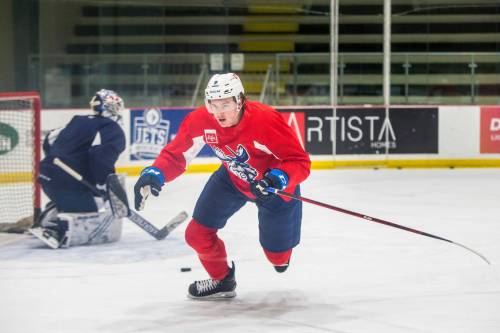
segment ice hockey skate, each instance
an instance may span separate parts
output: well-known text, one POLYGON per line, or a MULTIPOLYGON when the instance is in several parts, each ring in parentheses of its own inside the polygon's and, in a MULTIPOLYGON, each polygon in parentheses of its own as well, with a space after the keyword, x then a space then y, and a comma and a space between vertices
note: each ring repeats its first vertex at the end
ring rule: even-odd
POLYGON ((55 249, 63 247, 67 247, 68 241, 67 233, 68 229, 68 221, 60 221, 60 225, 57 225, 57 227, 38 227, 29 229, 29 232, 34 236, 49 246, 50 248, 55 249))
POLYGON ((237 285, 235 279, 235 267, 233 262, 226 277, 222 280, 208 279, 204 280, 196 281, 189 286, 188 295, 189 298, 199 300, 218 300, 234 298, 236 295, 235 289, 237 285))
POLYGON ((34 236, 39 239, 50 247, 50 248, 55 249, 59 248, 60 244, 59 240, 57 236, 57 232, 46 228, 39 227, 37 228, 33 228, 29 229, 29 232, 34 236))
POLYGON ((68 221, 61 220, 57 218, 58 213, 54 203, 50 202, 46 207, 46 208, 38 220, 36 225, 28 230, 30 234, 31 234, 43 242, 51 248, 55 249, 66 246, 68 242, 68 235, 69 225, 68 221))

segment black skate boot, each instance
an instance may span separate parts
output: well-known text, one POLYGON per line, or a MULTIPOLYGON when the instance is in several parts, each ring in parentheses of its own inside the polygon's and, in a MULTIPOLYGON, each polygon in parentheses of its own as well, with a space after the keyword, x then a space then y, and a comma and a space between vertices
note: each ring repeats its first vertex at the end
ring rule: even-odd
POLYGON ((192 299, 207 300, 214 300, 232 298, 236 296, 235 287, 236 289, 235 272, 234 262, 232 262, 232 267, 229 268, 229 272, 223 280, 219 280, 209 279, 204 280, 196 281, 189 286, 188 293, 188 297, 192 299))
POLYGON ((273 266, 276 271, 276 272, 281 273, 285 272, 288 269, 290 261, 289 259, 288 262, 284 264, 280 265, 277 265, 273 266))

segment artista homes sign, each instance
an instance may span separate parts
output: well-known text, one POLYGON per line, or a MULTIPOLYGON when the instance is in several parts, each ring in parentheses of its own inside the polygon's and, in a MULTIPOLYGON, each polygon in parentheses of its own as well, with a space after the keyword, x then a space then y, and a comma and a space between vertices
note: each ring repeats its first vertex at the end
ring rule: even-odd
POLYGON ((0 155, 7 154, 15 148, 19 142, 19 135, 16 129, 9 125, 5 123, 0 122, 0 155))
POLYGON ((299 107, 293 110, 287 107, 280 110, 285 120, 292 128, 297 135, 300 141, 309 153, 317 155, 331 154, 335 143, 335 151, 337 155, 358 154, 384 154, 386 150, 390 154, 438 154, 438 109, 434 107, 418 108, 391 108, 387 118, 385 108, 339 108, 334 116, 332 108, 313 108, 303 109, 299 107))

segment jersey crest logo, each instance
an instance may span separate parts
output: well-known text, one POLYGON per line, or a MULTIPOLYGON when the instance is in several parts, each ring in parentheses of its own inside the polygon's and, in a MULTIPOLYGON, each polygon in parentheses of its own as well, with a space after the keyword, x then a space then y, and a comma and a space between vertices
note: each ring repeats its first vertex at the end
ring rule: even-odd
POLYGON ((245 181, 250 182, 254 180, 258 174, 257 170, 247 163, 250 157, 247 151, 243 145, 239 144, 235 153, 229 146, 225 146, 231 153, 233 155, 227 155, 218 147, 212 147, 217 157, 228 165, 228 169, 235 175, 239 178, 245 181))
POLYGON ((205 142, 208 144, 214 144, 218 143, 218 141, 216 131, 215 129, 205 129, 204 132, 205 138, 205 142))

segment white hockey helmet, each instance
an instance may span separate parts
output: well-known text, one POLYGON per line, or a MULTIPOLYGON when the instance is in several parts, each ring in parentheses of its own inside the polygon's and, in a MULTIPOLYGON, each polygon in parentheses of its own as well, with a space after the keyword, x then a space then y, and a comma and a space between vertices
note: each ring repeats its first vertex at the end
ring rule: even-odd
POLYGON ((241 109, 244 103, 244 90, 243 85, 240 79, 236 74, 232 73, 227 73, 223 74, 216 74, 211 77, 209 81, 205 90, 205 103, 208 110, 210 100, 227 98, 234 97, 235 100, 238 106, 238 110, 242 110, 241 109))
POLYGON ((100 116, 110 118, 116 121, 120 120, 121 118, 120 112, 124 109, 124 102, 122 98, 115 92, 111 90, 101 89, 94 95, 90 102, 90 106, 95 113, 100 116))

